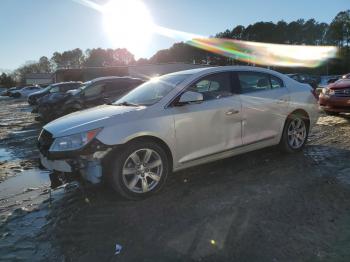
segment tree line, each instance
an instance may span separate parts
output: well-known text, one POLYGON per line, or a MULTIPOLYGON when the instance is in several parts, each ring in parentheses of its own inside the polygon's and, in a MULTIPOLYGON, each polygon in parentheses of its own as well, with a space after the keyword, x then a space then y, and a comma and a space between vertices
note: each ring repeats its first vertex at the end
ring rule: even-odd
MULTIPOLYGON (((339 47, 339 52, 338 57, 319 67, 314 69, 299 68, 295 69, 278 67, 273 68, 282 72, 301 71, 316 74, 340 74, 350 71, 350 10, 339 12, 329 24, 321 22, 318 22, 314 19, 305 20, 301 19, 288 23, 282 20, 276 23, 270 22, 259 22, 246 26, 238 25, 232 29, 228 29, 222 32, 217 33, 214 37, 221 38, 270 43, 281 44, 304 45, 334 45, 339 47)), ((168 49, 160 50, 148 60, 152 63, 177 62, 189 62, 204 63, 218 65, 247 64, 246 63, 233 60, 232 58, 225 57, 202 50, 183 43, 177 43, 168 49)))
MULTIPOLYGON (((258 22, 247 26, 237 25, 232 29, 228 29, 213 36, 217 38, 224 38, 251 41, 283 44, 308 45, 335 45, 339 47, 340 52, 338 58, 330 61, 327 64, 315 69, 302 69, 274 68, 283 72, 303 70, 305 72, 320 74, 336 74, 350 72, 350 10, 346 10, 338 13, 334 18, 330 24, 318 22, 314 19, 305 20, 301 19, 294 21, 288 23, 282 20, 276 23, 270 22, 258 22)), ((173 44, 170 48, 161 50, 148 59, 143 58, 135 60, 134 55, 126 49, 104 49, 100 48, 88 49, 84 51, 78 48, 62 52, 54 52, 51 58, 44 56, 37 61, 28 62, 17 69, 10 75, 3 73, 0 77, 0 86, 12 86, 15 80, 19 83, 27 73, 51 73, 60 68, 67 69, 72 68, 95 67, 122 66, 127 65, 177 62, 194 63, 202 63, 216 65, 246 64, 238 61, 202 50, 182 42, 173 44)))

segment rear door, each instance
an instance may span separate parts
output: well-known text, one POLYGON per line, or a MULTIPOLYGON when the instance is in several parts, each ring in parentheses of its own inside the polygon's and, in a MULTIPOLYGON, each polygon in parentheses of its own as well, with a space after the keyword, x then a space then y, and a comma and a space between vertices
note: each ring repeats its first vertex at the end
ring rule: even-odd
POLYGON ((288 112, 290 96, 286 87, 281 79, 273 75, 257 72, 248 71, 244 72, 237 72, 237 77, 239 81, 242 105, 242 135, 243 145, 245 145, 270 139, 279 136, 283 128, 285 119, 288 112))

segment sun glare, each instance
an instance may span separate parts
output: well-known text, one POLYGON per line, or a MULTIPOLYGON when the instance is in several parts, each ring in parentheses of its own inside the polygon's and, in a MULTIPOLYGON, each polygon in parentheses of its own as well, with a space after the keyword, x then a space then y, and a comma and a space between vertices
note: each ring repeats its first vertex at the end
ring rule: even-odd
POLYGON ((103 24, 106 32, 111 40, 113 45, 116 47, 126 48, 138 57, 142 55, 143 52, 147 47, 150 41, 155 28, 151 15, 145 5, 139 0, 112 0, 105 5, 104 5, 102 10, 103 16, 103 24))

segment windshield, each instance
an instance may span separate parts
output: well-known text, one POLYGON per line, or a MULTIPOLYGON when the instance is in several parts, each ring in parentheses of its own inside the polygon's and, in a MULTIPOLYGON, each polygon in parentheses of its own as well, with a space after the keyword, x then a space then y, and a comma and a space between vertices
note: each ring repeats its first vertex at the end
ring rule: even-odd
POLYGON ((57 86, 51 86, 51 89, 48 91, 51 93, 55 93, 59 92, 59 85, 55 85, 57 86))
POLYGON ((93 83, 91 82, 93 81, 86 81, 88 82, 84 82, 79 88, 76 89, 80 90, 83 90, 88 86, 93 83))
POLYGON ((46 92, 50 91, 50 90, 52 87, 52 85, 49 85, 43 89, 42 92, 46 92))
POLYGON ((159 101, 171 91, 179 84, 190 75, 188 74, 179 74, 181 75, 175 74, 177 75, 167 75, 160 77, 154 78, 147 82, 139 86, 138 87, 119 99, 113 104, 122 104, 129 103, 127 104, 146 105, 153 105, 159 101))

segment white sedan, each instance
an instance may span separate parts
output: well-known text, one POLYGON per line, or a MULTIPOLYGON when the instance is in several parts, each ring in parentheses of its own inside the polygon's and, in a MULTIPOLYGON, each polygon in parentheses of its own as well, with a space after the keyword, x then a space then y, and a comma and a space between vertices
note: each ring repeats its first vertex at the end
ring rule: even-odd
POLYGON ((113 103, 74 113, 58 119, 44 126, 39 139, 39 147, 43 165, 52 170, 69 173, 76 172, 86 179, 94 183, 99 182, 103 174, 114 189, 123 196, 132 199, 138 199, 149 196, 162 188, 169 173, 212 161, 279 144, 282 149, 288 152, 301 151, 307 140, 308 134, 318 117, 318 104, 309 85, 300 83, 280 73, 262 68, 230 66, 226 67, 205 68, 172 73, 146 82, 113 103))
POLYGON ((32 94, 41 90, 43 89, 39 86, 28 86, 18 90, 17 90, 11 93, 11 96, 14 97, 18 98, 19 97, 27 97, 32 94))

